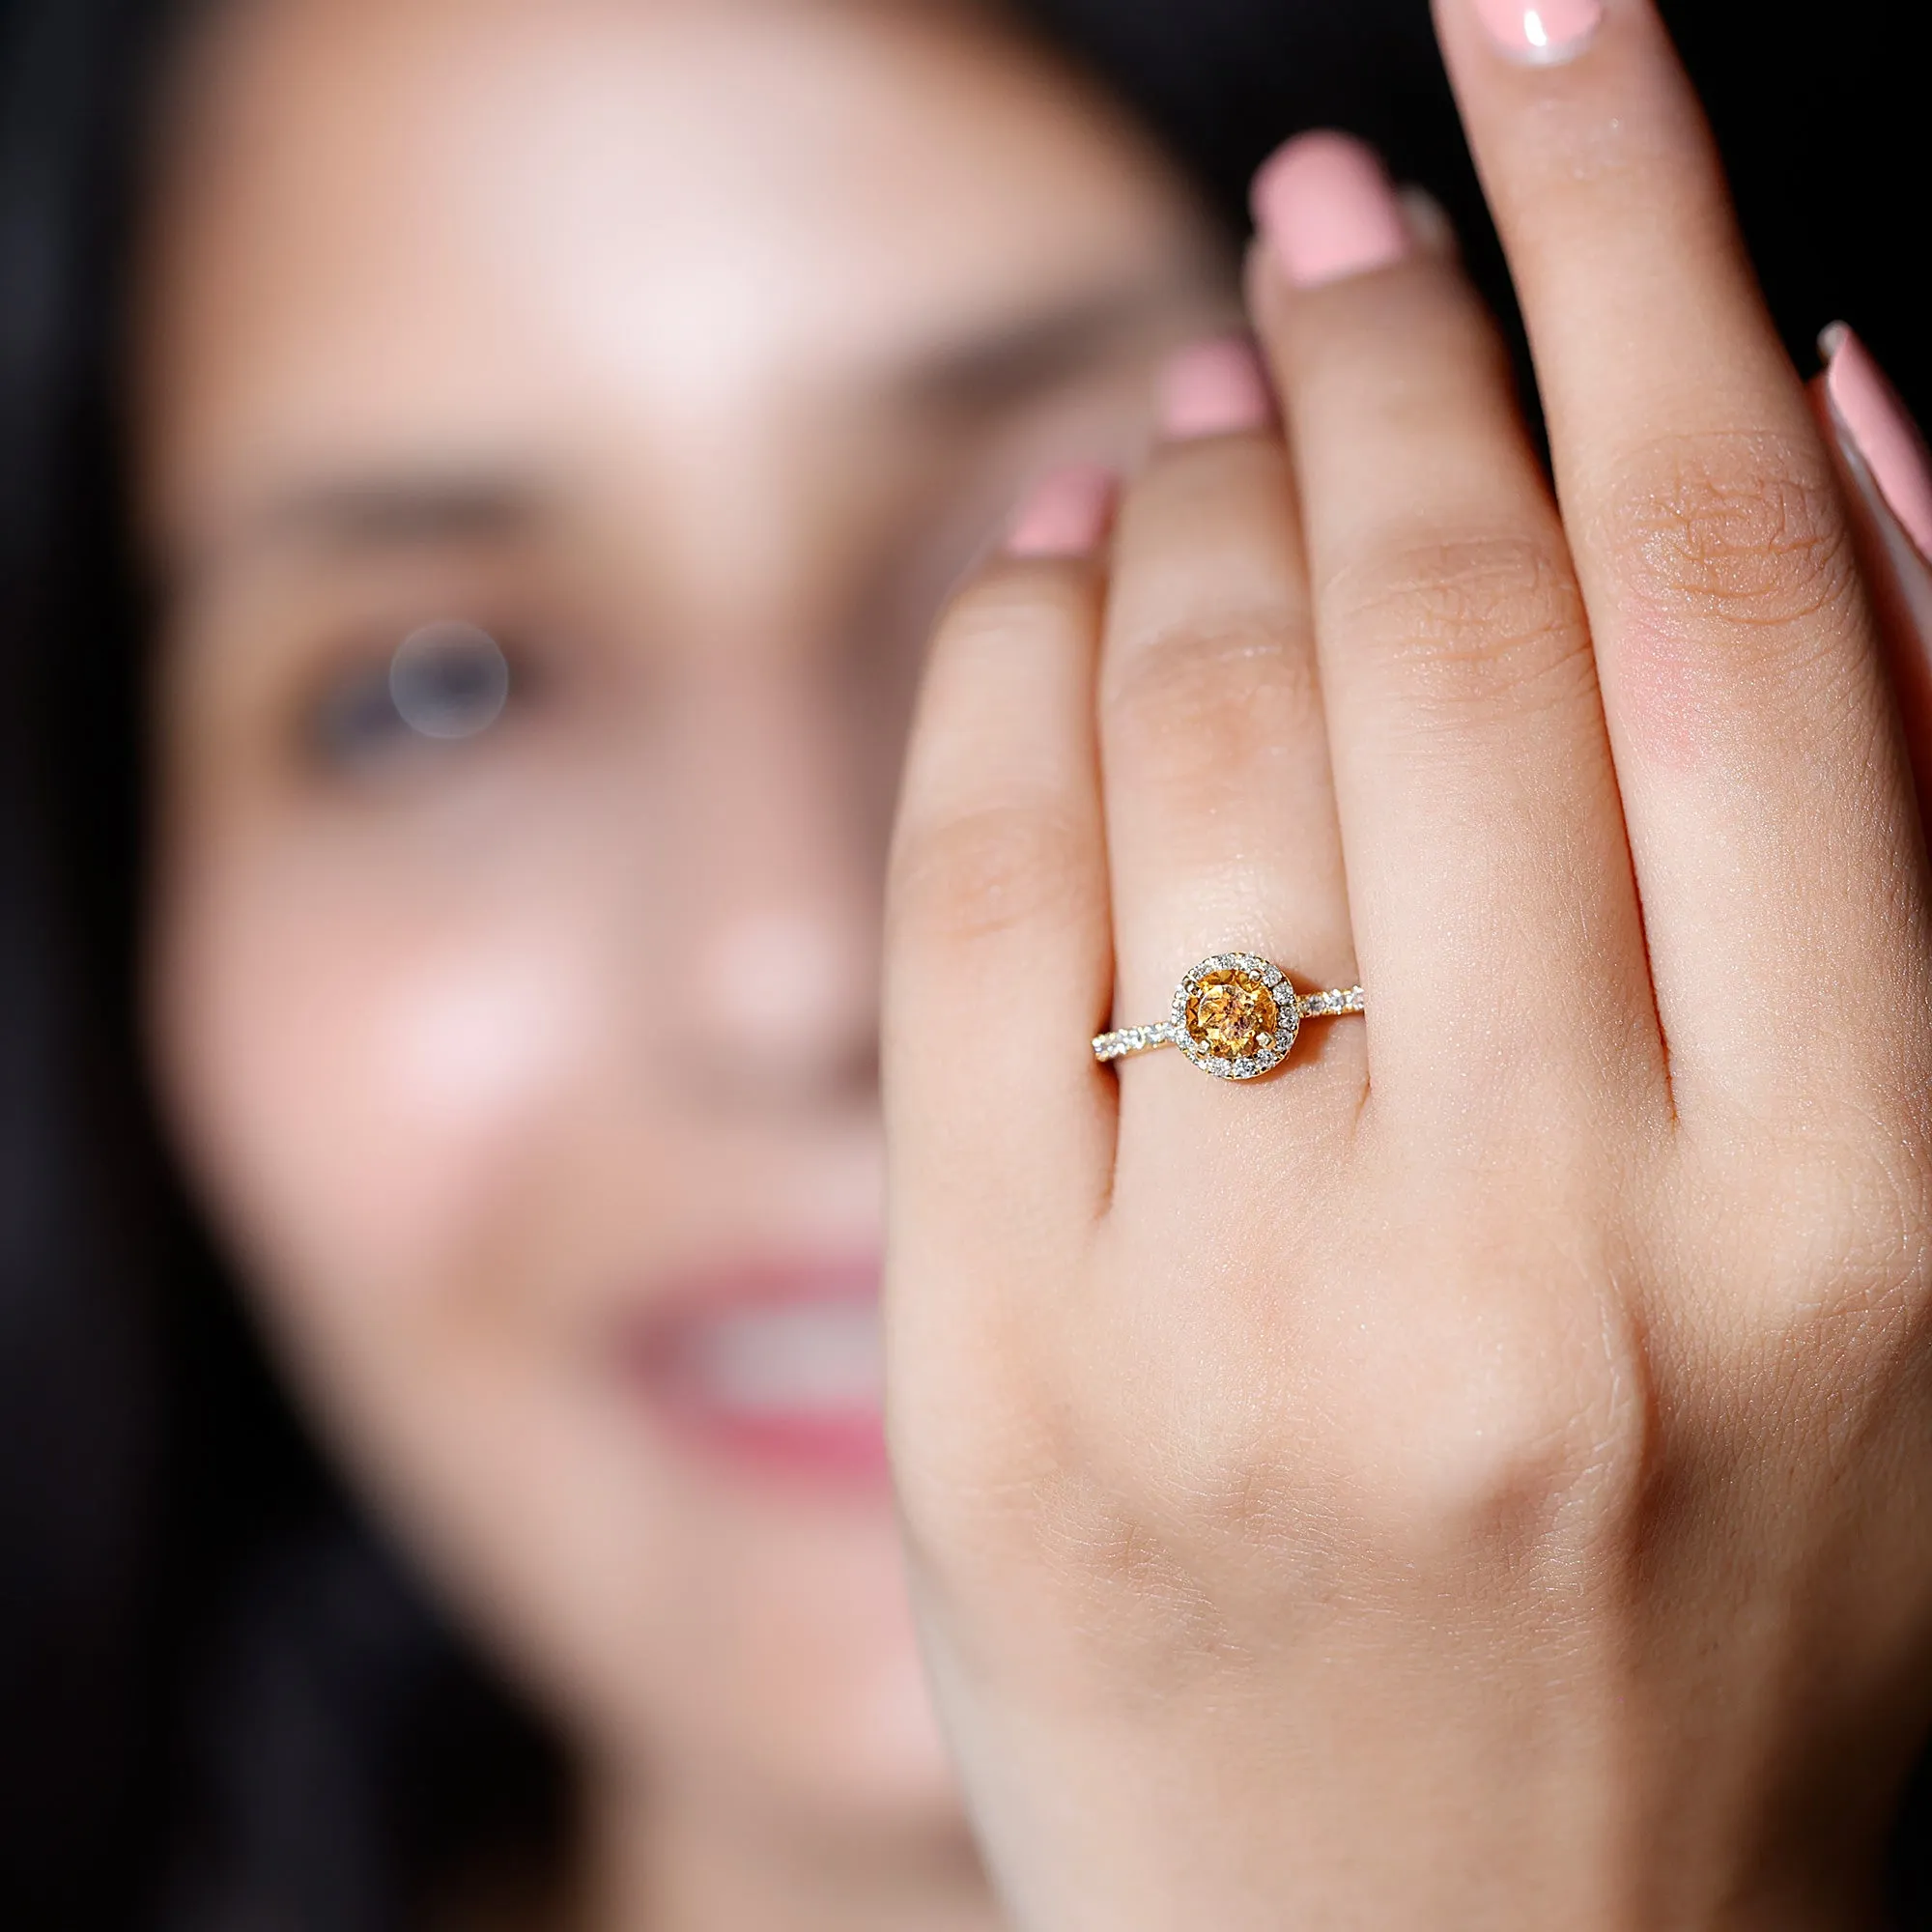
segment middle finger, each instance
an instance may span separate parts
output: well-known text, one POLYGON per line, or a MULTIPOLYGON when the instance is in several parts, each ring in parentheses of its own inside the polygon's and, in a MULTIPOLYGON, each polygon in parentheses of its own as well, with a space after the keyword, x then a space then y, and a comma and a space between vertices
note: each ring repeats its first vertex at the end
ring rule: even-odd
POLYGON ((1398 1082, 1460 1100, 1475 1083, 1519 1088, 1557 1083, 1570 1096, 1617 1068, 1660 1069, 1660 1053, 1619 800, 1583 608, 1560 522, 1516 408, 1505 355, 1477 298, 1445 248, 1414 246, 1381 169, 1366 148, 1335 134, 1292 143, 1257 183, 1257 207, 1269 241, 1253 263, 1253 298, 1278 372, 1301 488, 1340 812, 1370 1011, 1371 1061, 1378 1094, 1398 1082))
POLYGON ((1444 50, 1523 306, 1571 544, 1586 601, 1644 911, 1654 982, 1678 1098, 1712 1097, 1724 1119, 1762 1119, 1766 1099, 1897 1088, 1900 1032, 1923 1004, 1927 932, 1920 839, 1896 720, 1833 473, 1807 402, 1754 283, 1710 137, 1654 0, 1436 0, 1444 50), (1841 1002, 1861 1014, 1860 1026, 1820 1022, 1841 1002))

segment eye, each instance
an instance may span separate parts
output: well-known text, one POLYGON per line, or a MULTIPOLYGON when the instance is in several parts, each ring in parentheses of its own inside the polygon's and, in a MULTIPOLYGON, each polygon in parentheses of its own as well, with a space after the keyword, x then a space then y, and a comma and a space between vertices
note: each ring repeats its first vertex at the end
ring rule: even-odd
POLYGON ((510 694, 510 666, 497 640, 478 625, 446 620, 423 626, 407 634, 386 664, 366 665, 325 691, 311 717, 309 735, 326 760, 344 765, 364 764, 422 741, 453 741, 474 737, 497 721, 510 694))

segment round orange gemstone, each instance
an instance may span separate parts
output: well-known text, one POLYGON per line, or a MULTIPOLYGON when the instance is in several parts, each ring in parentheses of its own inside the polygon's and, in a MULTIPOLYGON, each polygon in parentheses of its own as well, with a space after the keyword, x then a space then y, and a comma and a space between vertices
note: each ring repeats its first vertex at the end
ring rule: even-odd
POLYGON ((1190 991, 1184 1009, 1184 1026, 1193 1042, 1216 1059, 1245 1059, 1264 1050, 1264 1036, 1270 1043, 1279 1026, 1279 1009, 1273 993, 1261 979, 1240 967, 1229 967, 1207 973, 1190 991))

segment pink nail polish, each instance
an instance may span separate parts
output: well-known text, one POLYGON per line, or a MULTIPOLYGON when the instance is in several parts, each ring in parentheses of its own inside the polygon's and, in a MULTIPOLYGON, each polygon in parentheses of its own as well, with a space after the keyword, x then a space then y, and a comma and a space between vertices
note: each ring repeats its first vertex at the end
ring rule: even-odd
POLYGON ((1407 254, 1410 241, 1397 199, 1378 158, 1367 145, 1340 133, 1319 132, 1295 137, 1277 152, 1258 174, 1251 195, 1255 219, 1288 277, 1297 287, 1309 288, 1389 266, 1407 254))
POLYGON ((1511 59, 1537 64, 1553 64, 1567 60, 1581 52, 1595 34, 1604 14, 1601 0, 1474 0, 1475 10, 1491 37, 1511 59))
POLYGON ((1271 393, 1256 349, 1246 337, 1233 336, 1199 341, 1175 353, 1162 371, 1159 383, 1159 421, 1162 434, 1172 440, 1181 440, 1250 432, 1265 426, 1273 417, 1271 393))
POLYGON ((1023 499, 1009 526, 1005 546, 1009 554, 1018 557, 1080 557, 1095 550, 1111 519, 1117 485, 1113 472, 1099 464, 1080 463, 1051 470, 1034 484, 1023 499))
POLYGON ((1820 339, 1828 359, 1826 385, 1830 401, 1886 502, 1923 556, 1932 562, 1932 456, 1918 426, 1873 356, 1850 327, 1836 323, 1820 339))
POLYGON ((1412 243, 1425 253, 1453 260, 1460 254, 1460 241, 1453 219, 1439 201, 1427 190, 1416 185, 1407 185, 1399 191, 1398 200, 1412 243))

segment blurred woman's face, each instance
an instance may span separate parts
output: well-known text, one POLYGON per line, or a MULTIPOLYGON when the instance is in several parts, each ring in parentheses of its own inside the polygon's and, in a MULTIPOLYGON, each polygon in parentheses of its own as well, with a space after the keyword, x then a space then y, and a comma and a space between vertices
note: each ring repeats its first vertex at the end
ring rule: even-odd
POLYGON ((412 1552, 608 1779, 761 1815, 946 1831, 951 1803, 908 1627, 879 1444, 874 1311, 881 1158, 873 1073, 876 887, 904 714, 925 617, 1024 477, 1051 460, 1131 449, 1157 354, 1224 312, 1224 270, 1188 201, 1112 113, 1006 30, 946 6, 731 0, 254 0, 205 31, 177 99, 151 251, 141 383, 144 510, 171 594, 157 686, 161 785, 151 976, 157 1056, 185 1153, 309 1407, 412 1552))

